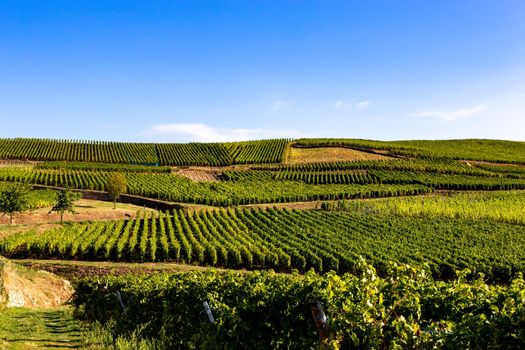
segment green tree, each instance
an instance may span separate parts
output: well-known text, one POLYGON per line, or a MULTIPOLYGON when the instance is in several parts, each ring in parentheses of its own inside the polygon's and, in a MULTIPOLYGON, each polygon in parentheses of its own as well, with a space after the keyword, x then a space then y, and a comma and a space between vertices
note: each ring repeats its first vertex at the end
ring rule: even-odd
POLYGON ((117 208, 116 207, 116 202, 119 197, 126 192, 127 188, 127 180, 123 174, 115 172, 109 175, 106 187, 106 191, 110 197, 113 202, 113 209, 117 208))
POLYGON ((75 208, 75 202, 80 199, 80 194, 72 192, 68 189, 63 190, 58 192, 57 191, 55 204, 49 213, 56 212, 60 213, 60 221, 63 222, 63 216, 66 211, 76 215, 75 208))
POLYGON ((13 184, 8 186, 4 189, 0 191, 0 211, 4 216, 8 214, 10 225, 13 225, 14 221, 14 216, 17 212, 21 212, 29 208, 29 195, 31 188, 31 186, 27 184, 13 184))

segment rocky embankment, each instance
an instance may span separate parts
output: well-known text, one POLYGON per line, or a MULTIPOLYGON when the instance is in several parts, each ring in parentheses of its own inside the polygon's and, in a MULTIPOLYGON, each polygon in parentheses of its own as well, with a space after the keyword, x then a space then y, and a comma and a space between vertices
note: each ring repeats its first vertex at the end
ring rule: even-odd
POLYGON ((36 271, 27 269, 16 264, 0 256, 0 307, 13 307, 42 308, 55 307, 63 304, 68 301, 73 292, 73 288, 68 281, 46 271, 36 271))

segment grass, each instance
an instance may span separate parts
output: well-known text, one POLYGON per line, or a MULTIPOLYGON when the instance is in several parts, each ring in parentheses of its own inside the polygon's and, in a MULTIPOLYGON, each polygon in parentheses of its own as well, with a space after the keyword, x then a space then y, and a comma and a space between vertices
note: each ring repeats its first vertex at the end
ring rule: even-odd
POLYGON ((109 349, 114 350, 156 350, 165 348, 159 341, 141 338, 142 327, 140 326, 134 331, 126 336, 116 336, 114 330, 116 323, 111 321, 104 325, 97 323, 92 324, 88 330, 84 334, 85 349, 96 350, 105 350, 109 349))
POLYGON ((341 147, 330 147, 308 148, 300 148, 290 147, 286 157, 286 163, 298 164, 305 163, 330 162, 343 161, 356 161, 369 160, 392 159, 389 157, 355 150, 341 147))
POLYGON ((0 348, 8 350, 49 349, 78 349, 82 348, 82 341, 81 336, 82 330, 80 321, 74 320, 71 309, 66 307, 51 309, 37 309, 15 308, 0 311, 0 348))
POLYGON ((0 311, 0 349, 5 350, 59 349, 112 350, 139 350, 158 349, 159 345, 154 341, 139 339, 140 329, 130 335, 117 337, 113 336, 112 324, 104 326, 97 323, 89 325, 73 318, 73 308, 65 307, 46 309, 13 308, 0 311))

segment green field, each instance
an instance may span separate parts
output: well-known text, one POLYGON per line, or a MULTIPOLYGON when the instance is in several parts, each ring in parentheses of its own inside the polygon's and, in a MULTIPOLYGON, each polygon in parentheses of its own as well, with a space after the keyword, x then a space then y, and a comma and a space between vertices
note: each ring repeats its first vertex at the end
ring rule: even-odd
POLYGON ((0 311, 0 348, 7 350, 50 349, 70 349, 81 348, 82 343, 81 336, 82 323, 74 319, 70 308, 48 309, 21 309, 15 308, 0 311))

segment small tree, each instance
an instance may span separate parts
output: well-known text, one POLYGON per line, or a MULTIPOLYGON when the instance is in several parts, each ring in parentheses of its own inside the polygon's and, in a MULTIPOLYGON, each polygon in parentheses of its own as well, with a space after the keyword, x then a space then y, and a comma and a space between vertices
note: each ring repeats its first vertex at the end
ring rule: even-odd
POLYGON ((124 175, 120 173, 115 173, 110 174, 108 178, 106 187, 106 191, 110 197, 113 202, 113 209, 117 208, 116 207, 116 202, 120 195, 125 193, 127 188, 127 181, 124 175))
POLYGON ((63 222, 63 216, 66 211, 76 215, 75 209, 75 202, 80 199, 80 194, 72 192, 68 189, 65 189, 58 192, 57 191, 55 204, 49 213, 56 212, 60 213, 60 221, 63 222))
POLYGON ((4 215, 9 215, 9 221, 10 225, 14 225, 14 220, 13 220, 15 213, 24 211, 29 208, 29 194, 31 186, 27 184, 13 184, 8 186, 0 192, 0 212, 4 215))

